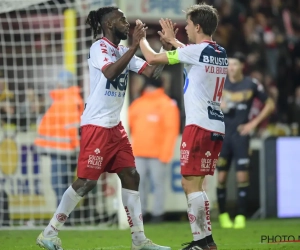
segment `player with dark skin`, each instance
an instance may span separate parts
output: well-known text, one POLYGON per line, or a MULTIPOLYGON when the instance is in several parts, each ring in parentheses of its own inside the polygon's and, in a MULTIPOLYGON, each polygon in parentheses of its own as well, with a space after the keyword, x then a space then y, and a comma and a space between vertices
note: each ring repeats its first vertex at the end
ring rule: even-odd
MULTIPOLYGON (((127 20, 123 13, 119 8, 109 13, 104 16, 101 21, 101 25, 103 30, 103 36, 105 37, 114 44, 117 45, 122 41, 120 40, 126 40, 129 33, 129 29, 130 25, 127 20)), ((141 38, 145 36, 145 32, 147 28, 145 25, 140 22, 136 25, 132 37, 132 44, 127 52, 118 60, 114 63, 106 67, 103 71, 104 76, 109 80, 113 80, 120 75, 127 66, 139 47, 139 42, 141 38)), ((120 172, 118 174, 122 184, 122 187, 128 189, 138 191, 139 181, 139 175, 135 167, 126 167, 120 172)), ((89 191, 93 189, 97 183, 97 181, 85 179, 78 178, 72 185, 73 189, 81 196, 86 195, 89 191)), ((156 65, 148 65, 143 72, 143 76, 152 77, 155 71, 159 67, 156 65)), ((170 50, 172 47, 172 45, 167 43, 161 38, 161 41, 165 50, 170 50)))
MULTIPOLYGON (((119 152, 123 153, 123 156, 113 155, 112 161, 123 162, 124 165, 119 166, 116 172, 121 180, 122 188, 122 200, 128 217, 131 231, 132 243, 131 250, 170 250, 170 248, 154 244, 151 240, 147 239, 144 234, 143 223, 141 219, 141 208, 138 190, 140 178, 133 162, 123 158, 131 155, 134 160, 132 153, 127 151, 129 146, 125 149, 117 145, 119 152)), ((78 177, 74 183, 65 191, 62 200, 49 224, 46 228, 39 236, 37 240, 38 245, 49 250, 62 250, 61 245, 61 241, 57 236, 59 231, 67 219, 68 216, 78 203, 80 199, 96 186, 97 180, 93 179, 98 172, 94 171, 90 178, 83 178, 86 174, 86 162, 81 159, 82 155, 89 149, 89 143, 93 144, 89 141, 87 145, 81 143, 81 149, 78 162, 78 177)), ((118 54, 118 46, 121 40, 127 40, 130 25, 122 11, 116 7, 104 7, 95 11, 91 11, 88 16, 87 21, 93 31, 94 37, 97 41, 97 36, 101 36, 118 54)), ((132 37, 132 43, 128 50, 119 56, 117 60, 112 62, 107 66, 96 70, 101 70, 101 74, 109 81, 114 81, 127 69, 137 50, 141 39, 146 36, 146 26, 137 20, 132 37)), ((153 66, 146 64, 141 73, 148 77, 158 77, 163 69, 164 65, 153 66)), ((109 162, 101 168, 101 172, 111 172, 111 167, 112 163, 109 162)), ((161 40, 163 45, 164 50, 171 50, 172 45, 168 44, 161 40)), ((127 136, 125 132, 124 138, 118 137, 118 141, 124 140, 127 136)), ((81 141, 89 139, 82 135, 81 141)), ((96 58, 99 54, 93 54, 96 58)), ((105 147, 105 144, 98 147, 105 147)), ((97 85, 102 83, 97 81, 97 85)), ((116 133, 120 134, 119 129, 116 133)), ((116 126, 108 129, 114 129, 116 126)))

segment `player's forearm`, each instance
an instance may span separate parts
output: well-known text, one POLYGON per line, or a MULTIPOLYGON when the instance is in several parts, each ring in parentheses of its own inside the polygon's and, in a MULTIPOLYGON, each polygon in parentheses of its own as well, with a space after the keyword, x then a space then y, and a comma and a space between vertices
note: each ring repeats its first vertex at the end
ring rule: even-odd
MULTIPOLYGON (((156 79, 159 78, 164 68, 165 64, 162 64, 158 65, 153 65, 152 68, 153 66, 153 71, 151 76, 156 79)), ((162 47, 160 51, 160 53, 166 52, 167 50, 162 47)))
POLYGON ((275 104, 273 100, 270 97, 266 102, 265 106, 264 107, 257 117, 253 120, 256 124, 257 125, 259 124, 264 120, 273 112, 275 108, 275 104))
POLYGON ((104 73, 105 77, 109 80, 111 80, 111 81, 115 79, 122 73, 129 63, 132 58, 135 54, 137 50, 137 47, 130 47, 128 51, 118 60, 107 67, 104 73))
POLYGON ((168 64, 169 62, 169 60, 166 52, 160 53, 156 53, 150 46, 148 42, 148 41, 144 38, 140 40, 140 47, 143 54, 147 62, 151 65, 164 64, 168 64))
POLYGON ((182 43, 178 40, 175 38, 171 40, 170 43, 171 45, 172 43, 172 46, 176 48, 176 49, 180 47, 185 47, 186 45, 182 43))
POLYGON ((157 53, 153 50, 146 39, 147 38, 142 38, 140 41, 140 48, 146 60, 149 64, 153 64, 154 60, 155 57, 157 53))

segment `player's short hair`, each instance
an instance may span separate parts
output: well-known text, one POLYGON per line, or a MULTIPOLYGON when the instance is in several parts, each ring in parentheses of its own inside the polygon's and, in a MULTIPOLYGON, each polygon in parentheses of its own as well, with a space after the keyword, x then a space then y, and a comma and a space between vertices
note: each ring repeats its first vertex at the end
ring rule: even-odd
POLYGON ((212 6, 209 5, 205 3, 199 3, 201 4, 197 4, 193 5, 187 9, 186 14, 187 17, 190 17, 191 21, 196 25, 199 24, 201 27, 204 34, 211 36, 215 31, 218 25, 218 23, 219 19, 217 10, 212 6))
POLYGON ((232 56, 229 56, 229 58, 236 59, 241 63, 245 63, 246 61, 246 57, 243 53, 238 51, 239 52, 235 52, 232 56))
POLYGON ((103 33, 102 23, 106 15, 114 11, 114 10, 118 10, 118 8, 114 6, 107 6, 105 7, 99 8, 99 9, 95 11, 95 10, 89 12, 86 22, 91 28, 92 32, 93 32, 94 38, 98 37, 96 36, 103 33))

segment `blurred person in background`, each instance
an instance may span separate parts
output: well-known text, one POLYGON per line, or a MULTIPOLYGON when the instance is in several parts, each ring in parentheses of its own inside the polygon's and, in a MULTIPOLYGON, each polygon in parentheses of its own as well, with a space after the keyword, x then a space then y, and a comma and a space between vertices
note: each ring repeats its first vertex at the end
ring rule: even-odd
POLYGON ((300 134, 299 128, 300 126, 300 86, 298 86, 295 90, 294 98, 290 101, 288 112, 288 122, 291 128, 291 134, 295 136, 299 136, 300 134))
POLYGON ((0 111, 1 127, 6 127, 13 123, 14 123, 13 116, 14 118, 15 112, 15 108, 12 103, 14 99, 14 93, 8 89, 7 82, 4 78, 0 78, 0 111))
POLYGON ((38 96, 36 92, 36 89, 31 86, 28 86, 30 87, 24 89, 25 94, 24 99, 24 101, 20 102, 16 110, 18 119, 19 120, 18 124, 20 127, 21 131, 36 130, 37 121, 39 116, 42 112, 42 104, 39 100, 38 96))
POLYGON ((140 96, 144 85, 145 79, 142 75, 136 74, 132 73, 134 74, 130 74, 130 95, 132 100, 134 100, 138 98, 140 96))
POLYGON ((233 56, 229 57, 228 76, 226 79, 222 97, 221 107, 224 114, 224 118, 226 133, 222 148, 217 165, 218 175, 217 197, 218 201, 220 215, 219 216, 219 221, 222 228, 244 228, 246 225, 246 216, 247 200, 249 184, 249 177, 248 168, 250 160, 249 157, 249 136, 252 131, 273 112, 275 105, 273 100, 268 97, 261 84, 256 79, 244 76, 243 72, 244 64, 246 60, 245 56, 241 52, 236 52, 233 56), (226 184, 228 172, 233 158, 235 162, 237 183, 238 187, 238 211, 233 224, 226 209, 226 184), (255 97, 265 105, 261 111, 253 120, 249 121, 249 114, 255 97))
POLYGON ((52 186, 56 194, 58 205, 64 192, 73 181, 77 164, 76 155, 79 150, 79 131, 80 117, 83 111, 83 106, 84 106, 79 87, 74 85, 75 81, 73 74, 67 71, 61 71, 58 76, 58 80, 56 88, 49 93, 53 101, 51 105, 42 118, 38 126, 38 135, 35 140, 35 144, 38 152, 42 155, 46 154, 51 157, 51 178, 52 186))
POLYGON ((179 133, 180 123, 179 114, 179 110, 175 102, 164 93, 162 78, 157 79, 147 79, 145 87, 141 97, 137 98, 129 107, 129 124, 131 133, 133 153, 136 159, 136 167, 140 175, 140 182, 139 189, 141 196, 141 202, 143 214, 146 214, 148 208, 147 203, 149 191, 149 187, 153 184, 153 207, 151 212, 152 216, 151 222, 155 223, 159 223, 163 221, 165 197, 165 185, 166 167, 172 159, 175 143, 179 133))

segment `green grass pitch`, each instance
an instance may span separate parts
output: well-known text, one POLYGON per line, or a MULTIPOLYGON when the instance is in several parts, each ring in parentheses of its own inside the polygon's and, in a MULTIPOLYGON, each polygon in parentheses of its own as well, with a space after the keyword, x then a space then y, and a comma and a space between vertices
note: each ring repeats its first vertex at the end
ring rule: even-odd
MULTIPOLYGON (((218 250, 245 250, 268 249, 300 249, 300 243, 287 243, 273 244, 261 243, 261 235, 267 235, 270 237, 278 235, 293 235, 297 241, 300 234, 300 219, 291 219, 285 220, 273 219, 271 220, 264 220, 248 221, 246 229, 237 230, 233 229, 221 229, 216 221, 212 221, 214 239, 218 245, 218 250)), ((130 249, 131 240, 129 230, 95 230, 77 231, 65 229, 59 233, 63 243, 64 250, 126 250, 130 249)), ((145 229, 146 235, 151 239, 158 244, 167 245, 174 249, 181 249, 181 243, 188 242, 192 239, 188 222, 181 222, 167 223, 156 225, 145 224, 145 229)), ((41 249, 34 244, 36 238, 40 232, 35 230, 0 230, 0 250, 22 250, 41 249)))

